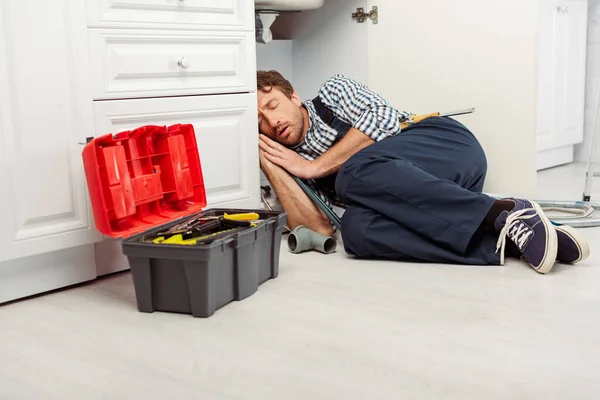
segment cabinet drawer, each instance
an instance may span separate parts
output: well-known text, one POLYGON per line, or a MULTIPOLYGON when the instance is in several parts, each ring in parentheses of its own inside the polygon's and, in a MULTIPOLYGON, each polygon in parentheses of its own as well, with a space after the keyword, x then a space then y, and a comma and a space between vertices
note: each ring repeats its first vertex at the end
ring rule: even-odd
POLYGON ((208 96, 187 96, 168 98, 138 99, 102 101, 94 102, 96 136, 130 130, 145 125, 193 124, 195 130, 209 207, 225 204, 229 207, 256 208, 260 205, 259 188, 258 140, 258 130, 256 97, 254 93, 208 96))
POLYGON ((93 95, 95 99, 108 99, 200 94, 213 94, 254 91, 256 81, 254 43, 254 36, 249 32, 231 33, 227 32, 207 34, 198 33, 96 30, 90 30, 89 34, 93 95))
POLYGON ((124 28, 196 29, 227 30, 245 30, 250 31, 254 29, 254 2, 250 0, 87 0, 87 22, 89 27, 124 28))

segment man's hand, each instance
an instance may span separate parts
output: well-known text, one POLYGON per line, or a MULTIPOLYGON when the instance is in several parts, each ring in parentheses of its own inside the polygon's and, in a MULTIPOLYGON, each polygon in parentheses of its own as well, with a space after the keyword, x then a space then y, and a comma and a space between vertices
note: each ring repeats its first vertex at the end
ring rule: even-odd
POLYGON ((259 161, 261 169, 265 170, 264 169, 269 167, 272 163, 266 158, 265 153, 259 146, 259 161))
POLYGON ((333 235, 333 228, 328 218, 303 191, 288 173, 285 169, 267 159, 267 153, 260 148, 259 151, 260 167, 272 186, 283 208, 288 213, 288 225, 293 229, 300 225, 304 225, 314 231, 327 236, 333 235))
POLYGON ((289 149, 261 134, 259 145, 262 159, 263 155, 268 162, 271 162, 285 169, 291 174, 303 179, 312 179, 314 174, 313 167, 313 163, 305 159, 292 150, 289 149))
POLYGON ((259 145, 266 159, 276 165, 281 167, 290 173, 302 179, 314 179, 323 177, 338 171, 343 164, 354 154, 376 142, 371 138, 355 128, 351 128, 343 138, 331 148, 315 160, 309 161, 303 158, 295 152, 261 134, 259 145))

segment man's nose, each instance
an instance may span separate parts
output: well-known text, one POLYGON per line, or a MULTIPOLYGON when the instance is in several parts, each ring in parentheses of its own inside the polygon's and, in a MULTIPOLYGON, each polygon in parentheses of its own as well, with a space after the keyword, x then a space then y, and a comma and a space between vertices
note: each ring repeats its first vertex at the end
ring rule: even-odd
POLYGON ((277 117, 273 116, 267 116, 267 120, 269 124, 271 127, 276 129, 277 128, 279 124, 279 120, 277 117))

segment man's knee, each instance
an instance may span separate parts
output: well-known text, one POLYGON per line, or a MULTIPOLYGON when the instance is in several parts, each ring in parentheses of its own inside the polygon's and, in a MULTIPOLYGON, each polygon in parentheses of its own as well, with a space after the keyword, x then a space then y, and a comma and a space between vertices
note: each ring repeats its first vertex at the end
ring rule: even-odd
POLYGON ((351 183, 358 174, 366 167, 365 162, 361 159, 354 159, 352 158, 345 163, 344 163, 338 172, 336 177, 335 184, 335 190, 338 197, 345 203, 349 203, 350 201, 346 195, 351 183))
POLYGON ((335 183, 335 187, 336 193, 341 200, 347 203, 350 203, 348 192, 353 181, 358 178, 364 181, 370 181, 372 178, 372 168, 377 165, 390 161, 390 159, 386 157, 378 157, 370 155, 362 155, 358 158, 356 155, 345 162, 338 172, 335 183))
POLYGON ((345 195, 348 187, 350 183, 353 178, 351 172, 351 168, 347 161, 339 170, 336 177, 335 184, 335 191, 338 197, 344 202, 349 202, 345 195))
POLYGON ((370 219, 371 219, 366 210, 356 206, 350 206, 345 211, 342 218, 341 233, 344 246, 346 253, 360 257, 365 257, 369 255, 366 250, 365 235, 367 229, 370 224, 370 219))

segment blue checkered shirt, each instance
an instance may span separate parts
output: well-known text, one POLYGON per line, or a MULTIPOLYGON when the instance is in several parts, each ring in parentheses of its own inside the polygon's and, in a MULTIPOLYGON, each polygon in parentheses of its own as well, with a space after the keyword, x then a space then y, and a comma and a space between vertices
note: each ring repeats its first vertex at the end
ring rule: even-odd
MULTIPOLYGON (((335 116, 377 141, 399 134, 401 130, 400 121, 410 115, 410 113, 393 108, 384 98, 370 90, 367 86, 343 75, 338 74, 327 80, 322 86, 318 94, 325 106, 330 109, 335 116)), ((303 141, 292 149, 307 160, 314 160, 332 147, 338 132, 320 118, 311 100, 303 103, 308 111, 310 126, 303 141)), ((330 206, 334 205, 345 208, 345 204, 330 190, 326 193, 317 186, 314 180, 306 180, 307 184, 330 206)))

